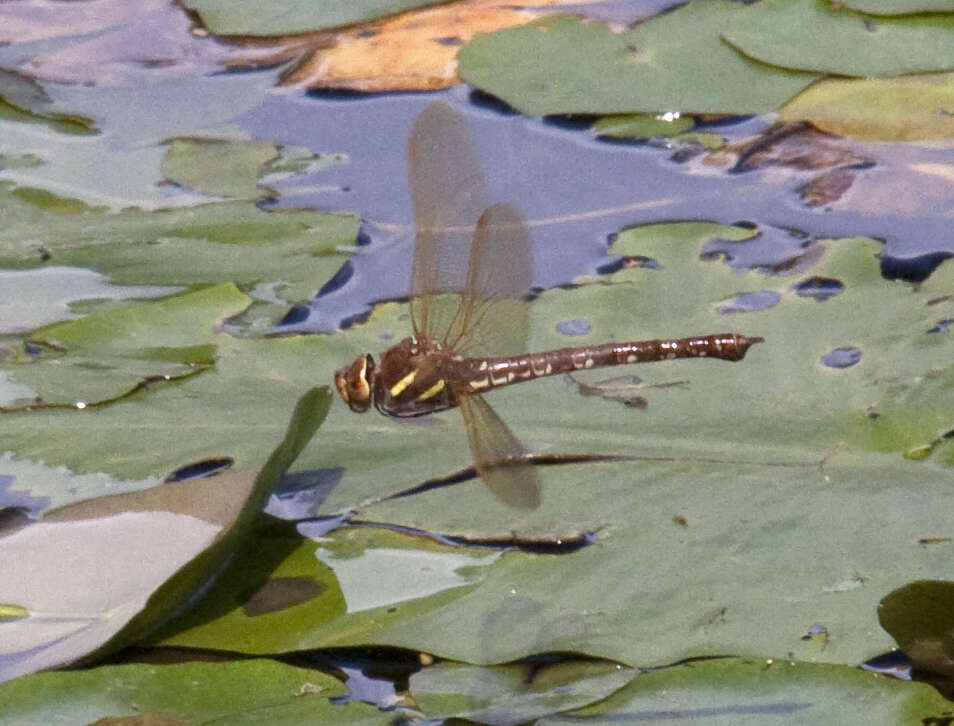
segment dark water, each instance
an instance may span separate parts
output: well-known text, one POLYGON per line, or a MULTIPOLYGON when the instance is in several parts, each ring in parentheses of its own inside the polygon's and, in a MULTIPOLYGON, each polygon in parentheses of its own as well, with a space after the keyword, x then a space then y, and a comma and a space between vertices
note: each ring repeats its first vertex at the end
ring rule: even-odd
MULTIPOLYGON (((611 236, 625 226, 663 221, 708 220, 723 223, 749 222, 761 232, 755 243, 734 247, 746 255, 731 262, 738 267, 781 265, 818 237, 869 236, 885 240, 885 251, 901 274, 907 274, 904 262, 933 255, 942 259, 954 252, 954 240, 949 209, 928 192, 914 214, 905 200, 868 209, 859 200, 870 188, 891 199, 892 171, 954 159, 950 150, 905 144, 856 144, 856 148, 876 161, 870 168, 858 170, 856 187, 830 206, 808 207, 796 193, 812 173, 776 169, 731 173, 728 166, 708 167, 696 161, 683 162, 664 141, 650 144, 610 143, 596 138, 586 124, 550 119, 526 119, 475 98, 465 87, 438 94, 406 94, 394 96, 339 96, 272 94, 239 121, 251 134, 321 151, 347 153, 348 163, 279 185, 280 204, 359 213, 363 220, 363 245, 339 279, 306 309, 295 311, 283 327, 285 332, 328 331, 365 310, 371 301, 407 296, 412 244, 412 220, 406 169, 406 138, 415 115, 439 94, 454 105, 465 118, 488 181, 491 199, 516 204, 531 223, 535 254, 535 285, 545 288, 567 282, 581 274, 592 273, 612 260, 605 254, 611 236)), ((734 141, 754 135, 768 127, 762 119, 751 119, 710 129, 734 141)), ((919 184, 931 185, 932 177, 920 174, 919 184)))

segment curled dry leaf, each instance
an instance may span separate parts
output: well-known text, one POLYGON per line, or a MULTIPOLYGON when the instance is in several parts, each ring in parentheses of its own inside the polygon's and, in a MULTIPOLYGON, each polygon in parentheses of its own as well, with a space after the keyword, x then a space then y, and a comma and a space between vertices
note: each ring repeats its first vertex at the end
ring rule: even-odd
POLYGON ((402 90, 435 90, 458 84, 456 55, 459 47, 467 42, 476 34, 529 23, 538 17, 541 12, 525 9, 532 6, 545 7, 569 4, 569 0, 525 0, 517 10, 508 0, 464 0, 399 15, 385 20, 347 28, 335 33, 326 32, 288 38, 281 48, 275 47, 275 57, 287 56, 305 50, 302 60, 284 80, 284 84, 309 88, 332 88, 371 92, 402 90))
POLYGON ((858 148, 851 140, 841 139, 816 129, 806 121, 778 125, 755 137, 718 151, 716 156, 720 161, 730 159, 735 155, 734 172, 743 172, 774 167, 780 167, 800 171, 821 172, 798 188, 801 198, 809 206, 823 206, 839 201, 855 182, 858 171, 874 166, 875 160, 858 148))

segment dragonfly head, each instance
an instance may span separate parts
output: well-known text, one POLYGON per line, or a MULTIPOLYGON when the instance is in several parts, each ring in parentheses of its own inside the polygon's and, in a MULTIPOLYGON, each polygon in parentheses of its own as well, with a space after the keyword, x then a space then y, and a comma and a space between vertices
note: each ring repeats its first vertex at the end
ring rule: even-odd
POLYGON ((362 413, 368 410, 371 404, 372 396, 372 386, 375 370, 375 363, 370 353, 357 358, 351 366, 336 372, 335 377, 335 383, 339 393, 347 405, 355 412, 362 413))

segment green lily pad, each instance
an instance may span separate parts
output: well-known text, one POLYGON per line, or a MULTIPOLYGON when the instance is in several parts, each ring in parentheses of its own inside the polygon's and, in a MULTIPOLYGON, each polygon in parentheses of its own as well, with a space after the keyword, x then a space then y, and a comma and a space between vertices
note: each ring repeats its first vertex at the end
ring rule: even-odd
POLYGON ((13 622, 5 623, 0 681, 86 656, 108 652, 142 636, 182 607, 216 575, 248 532, 272 489, 309 440, 327 413, 331 397, 327 387, 306 393, 297 405, 285 438, 258 471, 241 471, 217 477, 168 482, 159 487, 90 500, 56 510, 42 522, 30 525, 0 539, 0 557, 9 564, 0 575, 0 602, 24 612, 13 622), (99 580, 101 585, 92 589, 88 583, 99 580))
POLYGON ((954 16, 942 14, 891 18, 866 15, 833 5, 826 0, 762 0, 744 8, 723 31, 723 38, 751 58, 780 67, 805 71, 871 78, 954 69, 954 16))
POLYGON ((825 80, 813 86, 787 103, 779 110, 780 118, 785 121, 807 120, 820 129, 829 133, 866 140, 887 141, 910 141, 954 137, 954 116, 938 111, 954 106, 954 73, 942 73, 891 79, 857 80, 825 80))
MULTIPOLYGON (((233 281, 251 290, 260 282, 271 285, 270 299, 276 298, 274 318, 287 308, 279 303, 308 300, 345 262, 355 241, 360 220, 355 216, 292 210, 262 211, 251 201, 233 201, 159 211, 129 209, 118 213, 82 208, 82 214, 57 214, 0 183, 0 205, 4 210, 5 225, 0 230, 0 266, 31 269, 48 265, 80 267, 107 275, 113 283, 124 285, 191 285, 233 281)), ((17 300, 18 304, 41 305, 43 291, 35 290, 32 296, 17 300)))
POLYGON ((262 188, 263 177, 280 178, 300 173, 312 173, 335 163, 340 159, 332 154, 314 155, 302 147, 284 147, 269 141, 242 139, 190 137, 172 139, 161 169, 170 179, 204 194, 234 198, 255 200, 275 192, 262 188))
POLYGON ((639 114, 627 114, 600 117, 592 126, 592 130, 599 135, 614 138, 646 138, 675 136, 694 128, 695 120, 689 116, 679 116, 671 120, 639 114))
POLYGON ((954 11, 954 2, 950 0, 850 0, 842 4, 847 7, 862 12, 877 15, 891 15, 923 13, 941 13, 954 11))
POLYGON ((481 580, 481 573, 499 559, 496 553, 465 550, 424 540, 414 540, 386 530, 347 529, 321 545, 292 531, 257 531, 247 549, 255 556, 240 561, 196 607, 149 638, 156 644, 260 654, 292 652, 319 642, 327 645, 337 641, 348 623, 363 629, 368 617, 353 614, 388 612, 387 621, 401 620, 410 623, 431 611, 436 601, 447 604, 473 589, 481 580), (282 589, 291 586, 308 597, 281 597, 282 589), (270 592, 278 595, 269 608, 257 607, 270 592))
POLYGON ((0 682, 41 669, 73 661, 96 650, 122 630, 144 608, 150 595, 192 558, 212 544, 221 527, 194 517, 165 512, 135 512, 79 522, 42 522, 0 539, 0 553, 7 564, 0 578, 0 602, 22 608, 29 615, 1 625, 4 635, 1 651, 0 682), (168 532, 176 532, 175 543, 166 541, 168 532), (103 582, 103 574, 109 572, 108 582, 103 582))
MULTIPOLYGON (((923 580, 911 583, 888 594, 881 603, 879 609, 880 624, 895 638, 899 646, 912 661, 915 669, 941 675, 947 678, 954 672, 954 643, 951 638, 954 633, 954 623, 951 606, 954 601, 954 584, 950 581, 923 580)), ((948 543, 934 543, 922 541, 922 546, 937 546, 948 543)))
MULTIPOLYGON (((0 416, 0 428, 12 436, 5 439, 6 465, 22 472, 36 472, 36 465, 53 472, 13 488, 52 498, 57 505, 77 501, 80 489, 59 486, 64 477, 105 474, 103 481, 127 481, 131 490, 139 480, 165 476, 187 463, 230 456, 239 470, 258 465, 269 456, 268 435, 283 430, 288 414, 302 393, 316 382, 308 370, 320 338, 238 340, 217 330, 224 317, 242 311, 250 300, 229 283, 156 301, 139 303, 46 328, 34 334, 46 344, 28 343, 38 351, 10 357, 0 365, 10 382, 32 390, 43 405, 23 405, 0 416), (254 424, 243 427, 235 420, 235 410, 255 411, 254 424), (59 427, 72 446, 62 447, 56 431, 59 427)), ((117 493, 108 487, 100 493, 117 493)))
POLYGON ((515 726, 580 707, 576 705, 597 702, 622 688, 636 676, 636 670, 610 663, 586 661, 560 661, 553 663, 510 664, 505 666, 484 667, 447 663, 424 669, 411 676, 410 691, 420 709, 430 717, 448 718, 452 717, 495 726, 515 726))
MULTIPOLYGON (((297 466, 343 473, 318 514, 356 508, 355 518, 481 541, 561 543, 589 534, 597 543, 560 556, 515 552, 467 565, 442 555, 452 572, 413 554, 392 555, 420 540, 403 534, 404 545, 344 530, 302 545, 295 562, 315 564, 295 576, 324 581, 331 566, 347 611, 333 610, 314 600, 313 628, 274 634, 274 649, 383 644, 430 652, 471 663, 500 663, 543 652, 577 651, 635 665, 665 664, 679 658, 728 652, 853 665, 894 644, 875 622, 880 598, 917 574, 951 580, 954 569, 942 550, 919 547, 917 537, 946 530, 948 510, 924 502, 945 502, 950 489, 954 341, 936 325, 951 316, 954 265, 945 264, 918 287, 882 279, 874 239, 826 241, 821 261, 800 279, 734 272, 723 264, 699 259, 700 246, 711 237, 751 236, 752 230, 676 224, 636 228, 620 233, 613 252, 656 259, 657 266, 620 270, 605 284, 544 292, 532 305, 532 350, 615 340, 733 331, 767 338, 739 362, 687 360, 543 380, 489 393, 486 398, 531 449, 549 454, 614 454, 624 460, 540 467, 544 500, 538 511, 517 511, 496 503, 475 478, 394 500, 380 497, 453 473, 470 464, 460 414, 451 410, 428 421, 400 422, 369 413, 361 418, 340 407, 323 429, 322 450, 306 450, 297 466), (647 403, 643 409, 624 406, 610 396, 582 395, 581 383, 635 387, 647 403), (796 283, 815 277, 838 280, 845 289, 823 302, 800 294, 796 283), (775 306, 746 313, 730 304, 738 295, 771 291, 775 306), (591 334, 568 339, 558 331, 560 322, 580 319, 591 325, 591 334), (827 642, 807 636, 818 623, 829 632, 827 642), (842 349, 859 355, 829 357, 842 349)), ((325 342, 307 371, 319 381, 360 351, 380 351, 406 331, 405 305, 382 305, 366 323, 325 342)), ((226 640, 208 617, 165 634, 169 643, 218 648, 226 640)), ((245 627, 235 599, 229 627, 234 642, 245 627)), ((255 648, 268 650, 259 629, 255 648)))
POLYGON ((303 2, 299 0, 282 0, 265 8, 252 2, 236 2, 229 0, 187 0, 184 4, 189 9, 197 13, 206 27, 217 35, 250 35, 255 36, 297 34, 354 24, 397 13, 410 9, 438 4, 445 0, 358 0, 346 3, 323 0, 319 2, 303 2))
POLYGON ((43 124, 60 133, 71 135, 89 135, 98 133, 92 120, 84 117, 52 111, 53 103, 40 84, 33 80, 12 71, 0 70, 0 119, 24 123, 43 124))
POLYGON ((225 318, 240 313, 248 304, 248 298, 232 285, 220 285, 194 293, 169 297, 148 306, 132 306, 49 326, 33 332, 25 348, 39 345, 47 352, 42 363, 33 355, 23 355, 7 369, 11 381, 35 392, 34 396, 7 407, 6 412, 40 406, 88 409, 133 393, 146 381, 161 382, 194 375, 214 365, 214 345, 209 344, 215 335, 213 327, 225 318))
POLYGON ((129 723, 188 723, 271 724, 275 726, 328 723, 385 726, 391 717, 372 706, 356 702, 340 705, 330 703, 329 698, 343 696, 346 690, 339 681, 319 671, 294 667, 265 660, 231 663, 194 663, 175 665, 130 665, 103 667, 82 671, 38 674, 0 685, 0 718, 6 726, 33 726, 40 723, 53 723, 76 726, 93 723, 124 723, 130 718, 129 723))
POLYGON ((277 158, 278 150, 274 144, 266 141, 238 141, 222 139, 178 138, 171 142, 162 167, 163 173, 180 183, 204 194, 244 199, 256 199, 263 195, 256 182, 269 162, 277 158))
POLYGON ((741 114, 770 112, 815 80, 817 75, 770 67, 743 57, 720 40, 721 33, 744 8, 733 2, 717 0, 690 4, 646 20, 617 35, 603 24, 567 17, 546 18, 538 22, 476 37, 458 53, 459 73, 464 80, 500 98, 527 115, 579 113, 606 114, 671 112, 741 114))
MULTIPOLYGON (((42 113, 68 123, 85 112, 105 133, 78 137, 70 128, 63 132, 55 121, 44 128, 28 118, 17 118, 16 124, 0 119, 0 156, 17 157, 27 152, 45 163, 0 171, 0 177, 21 187, 42 189, 61 197, 76 198, 92 206, 104 206, 114 211, 132 208, 151 209, 176 207, 203 202, 201 196, 161 184, 163 178, 160 167, 167 150, 164 141, 178 136, 196 134, 199 129, 218 135, 235 136, 232 121, 261 103, 262 98, 276 82, 278 69, 263 72, 203 74, 157 83, 132 82, 118 88, 46 82, 37 92, 52 99, 42 113)), ((102 75, 102 64, 90 63, 102 75)), ((61 59, 72 71, 77 66, 61 59)))
MULTIPOLYGON (((693 662, 642 674, 629 685, 603 702, 568 715, 571 719, 596 726, 608 726, 622 722, 661 721, 667 724, 693 724, 701 722, 731 726, 763 724, 767 721, 838 726, 860 720, 867 724, 889 726, 918 726, 947 718, 950 704, 928 685, 895 680, 851 667, 812 665, 784 660, 752 660, 725 658, 693 662)), ((540 719, 539 726, 553 726, 566 723, 566 717, 540 719)))
MULTIPOLYGON (((165 296, 181 290, 171 286, 120 286, 111 284, 103 275, 85 269, 59 266, 50 266, 37 270, 0 270, 0 286, 5 292, 5 299, 0 302, 0 334, 23 332, 53 322, 79 316, 70 307, 72 303, 82 300, 99 300, 165 296)), ((9 403, 0 395, 0 407, 9 403)))

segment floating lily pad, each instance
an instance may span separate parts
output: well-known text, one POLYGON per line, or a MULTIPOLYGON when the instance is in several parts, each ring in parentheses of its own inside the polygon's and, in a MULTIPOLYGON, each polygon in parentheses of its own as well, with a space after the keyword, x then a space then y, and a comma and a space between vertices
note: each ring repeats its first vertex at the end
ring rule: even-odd
POLYGON ((148 665, 113 666, 81 671, 37 674, 0 686, 0 718, 6 726, 33 726, 40 723, 81 724, 99 723, 160 724, 204 723, 259 724, 264 720, 275 726, 328 723, 385 726, 392 717, 371 706, 355 702, 344 705, 331 703, 329 699, 344 696, 345 688, 339 681, 319 671, 294 667, 266 660, 232 663, 194 663, 162 666, 148 665))
POLYGON ((548 18, 532 24, 476 37, 458 53, 461 78, 529 115, 580 113, 605 114, 670 112, 744 114, 771 111, 816 79, 815 74, 789 71, 760 64, 740 55, 721 40, 720 35, 745 8, 735 3, 717 0, 691 4, 646 20, 617 35, 603 24, 569 17, 548 18))
MULTIPOLYGON (((601 703, 567 716, 594 726, 610 726, 618 723, 660 720, 665 723, 682 724, 706 722, 731 725, 764 723, 773 720, 829 726, 840 726, 860 718, 873 726, 917 726, 946 718, 950 704, 929 685, 895 680, 851 667, 838 667, 792 662, 786 659, 758 660, 724 658, 688 663, 641 675, 628 686, 601 703)), ((541 726, 556 726, 567 722, 566 717, 540 720, 541 726)))
POLYGON ((636 676, 636 671, 613 663, 556 659, 553 663, 542 662, 490 667, 480 667, 449 663, 423 669, 411 677, 410 691, 422 711, 432 717, 465 719, 472 722, 502 726, 515 726, 577 708, 574 704, 593 703, 602 700, 626 685, 636 676))
POLYGON ((606 116, 602 117, 593 124, 592 130, 599 135, 614 138, 645 138, 674 136, 692 129, 696 123, 691 116, 681 116, 671 119, 634 114, 606 116))
MULTIPOLYGON (((575 650, 637 666, 666 663, 685 657, 729 652, 854 665, 894 642, 877 628, 877 604, 886 593, 908 581, 911 572, 950 580, 954 569, 942 550, 919 547, 917 536, 945 529, 945 508, 924 508, 923 501, 946 501, 954 456, 952 403, 954 340, 934 331, 940 318, 950 317, 954 267, 944 265, 917 288, 882 279, 873 239, 826 241, 820 263, 805 275, 841 281, 843 292, 822 302, 797 294, 798 279, 735 272, 720 262, 699 260, 699 250, 711 238, 752 232, 704 225, 655 225, 621 232, 613 252, 653 259, 657 264, 621 270, 606 284, 545 292, 532 303, 532 350, 627 339, 733 331, 766 337, 740 362, 676 360, 637 368, 645 408, 625 407, 603 396, 579 396, 580 386, 557 377, 490 393, 486 397, 530 448, 550 454, 612 454, 624 460, 540 466, 544 502, 536 512, 515 511, 496 503, 473 475, 450 476, 470 464, 465 433, 456 410, 423 421, 401 422, 339 408, 323 430, 323 449, 305 451, 298 465, 341 478, 317 513, 356 508, 355 517, 479 542, 543 545, 595 539, 595 544, 559 556, 515 552, 456 568, 459 577, 449 577, 422 556, 390 554, 420 540, 404 534, 404 545, 344 530, 300 547, 316 556, 313 570, 295 575, 321 581, 332 567, 347 611, 331 611, 314 600, 313 628, 274 635, 276 649, 381 644, 417 649, 473 663, 499 663, 543 652, 575 650), (775 292, 775 306, 729 313, 724 302, 755 291, 775 292), (824 365, 826 354, 849 345, 861 352, 857 364, 843 369, 824 365), (444 476, 449 485, 394 500, 375 499, 444 476), (556 324, 583 317, 592 331, 568 340, 556 324), (827 641, 803 637, 818 622, 830 633, 827 641), (927 456, 918 460, 907 455, 926 446, 927 456), (919 498, 900 493, 917 486, 919 498)), ((369 321, 334 339, 357 352, 384 350, 409 327, 402 304, 381 306, 369 321)), ((212 648, 225 640, 208 617, 166 634, 169 643, 212 648)), ((323 380, 349 358, 330 349, 316 354, 308 374, 323 380)), ((263 648, 264 627, 242 620, 237 601, 228 625, 234 643, 246 626, 257 628, 256 650, 263 648)), ((576 377, 593 385, 620 373, 590 370, 576 377)))
POLYGON ((954 115, 943 110, 954 106, 954 73, 945 73, 903 77, 896 79, 852 80, 825 80, 813 86, 780 108, 780 118, 788 121, 807 120, 820 129, 833 134, 867 140, 892 141, 907 141, 954 137, 954 115))
POLYGON ((893 18, 864 15, 822 0, 762 0, 744 8, 723 31, 723 37, 746 55, 766 63, 789 69, 869 78, 954 69, 954 15, 937 14, 893 18))
POLYGON ((22 75, 6 70, 0 70, 0 119, 31 123, 42 123, 61 133, 73 135, 86 135, 98 133, 91 119, 75 115, 66 114, 53 110, 54 105, 40 84, 22 75))
MULTIPOLYGON (((21 332, 60 320, 78 317, 69 307, 71 303, 83 300, 123 299, 131 297, 157 297, 178 292, 180 288, 168 286, 132 286, 126 287, 110 284, 106 277, 86 269, 57 266, 56 265, 36 270, 0 270, 0 286, 5 291, 4 299, 0 301, 0 333, 21 332)), ((7 405, 0 395, 0 406, 7 405)))
POLYGON ((179 138, 172 141, 162 167, 164 173, 171 178, 202 193, 242 199, 255 199, 263 195, 257 184, 268 163, 278 157, 278 150, 275 144, 264 141, 235 141, 223 139, 179 138))
MULTIPOLYGON (((517 6, 507 0, 463 0, 415 9, 374 23, 370 28, 367 24, 343 28, 334 32, 331 41, 324 37, 307 45, 308 57, 301 59, 283 79, 283 84, 312 88, 350 89, 365 92, 434 90, 460 84, 455 57, 459 48, 476 34, 524 24, 544 13, 552 13, 555 4, 579 5, 569 0, 525 0, 517 6)), ((248 62, 258 65, 264 62, 276 62, 282 52, 300 55, 295 46, 302 42, 297 36, 278 40, 274 56, 262 58, 260 49, 254 49, 248 56, 248 62)))
POLYGON ((56 510, 43 522, 28 525, 0 539, 0 557, 9 564, 0 575, 0 603, 18 608, 23 614, 2 626, 5 634, 0 662, 0 681, 47 667, 71 662, 95 652, 112 650, 147 633, 194 597, 231 557, 257 517, 267 496, 324 419, 330 399, 327 388, 308 392, 297 404, 285 438, 260 468, 209 478, 196 478, 173 482, 141 491, 97 498, 56 510), (88 585, 99 580, 98 588, 88 585))
POLYGON ((893 15, 938 12, 936 13, 950 12, 954 11, 954 2, 950 0, 850 0, 842 4, 846 7, 863 12, 878 15, 893 15))
POLYGON ((437 4, 444 0, 358 0, 346 3, 323 0, 319 2, 304 2, 300 0, 282 0, 265 8, 253 2, 236 2, 229 0, 187 0, 184 4, 187 8, 197 13, 206 27, 214 33, 221 35, 250 35, 255 36, 297 34, 354 24, 383 16, 394 14, 413 8, 437 4))
MULTIPOLYGON (((270 283, 278 301, 297 302, 310 298, 341 266, 355 242, 359 221, 355 216, 292 210, 262 211, 251 201, 236 201, 160 211, 133 210, 111 213, 79 205, 78 214, 61 214, 0 184, 0 203, 5 211, 5 224, 0 231, 0 266, 30 268, 48 265, 79 267, 106 274, 113 283, 128 285, 191 285, 233 281, 250 290, 258 283, 270 283)), ((20 304, 42 301, 39 290, 37 300, 19 299, 20 304)))
MULTIPOLYGON (((954 600, 954 581, 921 580, 909 584, 888 594, 880 604, 879 613, 880 624, 896 639, 898 645, 911 660, 916 669, 948 678, 954 671, 954 644, 950 641, 953 625, 951 604, 954 600)), ((927 538, 923 538, 920 543, 923 547, 944 546, 950 542, 932 542, 927 538)))

